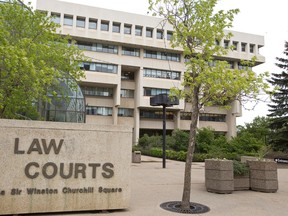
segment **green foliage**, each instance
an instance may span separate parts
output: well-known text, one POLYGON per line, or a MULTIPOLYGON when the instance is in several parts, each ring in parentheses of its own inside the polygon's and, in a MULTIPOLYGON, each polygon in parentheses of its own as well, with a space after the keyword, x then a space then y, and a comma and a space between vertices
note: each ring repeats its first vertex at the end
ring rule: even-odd
POLYGON ((0 4, 0 62, 0 118, 22 118, 22 116, 37 119, 37 101, 45 102, 50 100, 48 94, 53 94, 54 90, 58 88, 61 80, 73 79, 78 80, 84 76, 84 72, 79 68, 79 63, 85 60, 85 58, 81 51, 75 46, 69 44, 70 38, 56 34, 57 25, 52 22, 46 16, 39 12, 30 10, 19 5, 15 0, 13 4, 0 4))
POLYGON ((273 93, 271 101, 271 104, 269 104, 270 110, 269 108, 270 113, 269 115, 272 119, 269 126, 272 131, 271 136, 270 142, 272 145, 274 150, 288 152, 288 43, 286 40, 284 51, 283 53, 284 57, 276 57, 277 62, 276 65, 282 71, 277 73, 272 73, 272 76, 269 82, 276 89, 273 93))
POLYGON ((234 176, 244 176, 248 174, 249 174, 249 167, 246 163, 242 163, 239 161, 233 160, 233 168, 234 176))
POLYGON ((189 139, 189 133, 185 132, 186 131, 182 131, 178 129, 174 131, 173 131, 170 143, 169 148, 176 151, 186 151, 188 147, 189 139))

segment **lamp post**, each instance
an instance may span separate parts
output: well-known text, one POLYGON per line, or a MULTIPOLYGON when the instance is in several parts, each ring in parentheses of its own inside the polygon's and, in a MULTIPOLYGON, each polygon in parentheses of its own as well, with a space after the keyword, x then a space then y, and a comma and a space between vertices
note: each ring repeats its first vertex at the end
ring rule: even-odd
POLYGON ((166 107, 171 107, 174 105, 179 105, 179 99, 175 97, 170 98, 168 94, 160 94, 150 98, 150 105, 153 106, 162 106, 163 108, 163 113, 162 117, 163 121, 163 130, 162 139, 163 143, 162 148, 162 168, 166 168, 166 107))

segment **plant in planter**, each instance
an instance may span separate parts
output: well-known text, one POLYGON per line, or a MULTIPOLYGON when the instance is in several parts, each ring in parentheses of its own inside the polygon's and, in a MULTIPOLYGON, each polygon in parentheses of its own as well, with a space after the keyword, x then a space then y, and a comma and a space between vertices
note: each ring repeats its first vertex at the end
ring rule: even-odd
POLYGON ((270 193, 273 192, 277 192, 278 188, 277 164, 275 161, 271 160, 264 159, 265 154, 267 154, 269 150, 269 147, 264 147, 260 152, 259 156, 260 156, 258 161, 248 161, 248 163, 250 170, 250 184, 251 190, 270 193))
POLYGON ((205 159, 205 182, 206 190, 209 192, 225 194, 232 193, 234 190, 233 168, 233 161, 231 160, 210 159, 209 159, 205 159))
POLYGON ((246 163, 242 163, 238 161, 234 160, 233 163, 234 184, 234 190, 249 190, 250 188, 249 168, 249 167, 246 163))

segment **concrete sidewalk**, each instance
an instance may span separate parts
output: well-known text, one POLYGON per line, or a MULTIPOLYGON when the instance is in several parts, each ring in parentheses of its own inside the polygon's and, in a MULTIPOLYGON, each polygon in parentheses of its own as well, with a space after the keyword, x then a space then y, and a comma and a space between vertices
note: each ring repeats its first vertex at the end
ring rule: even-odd
MULTIPOLYGON (((180 201, 182 197, 184 167, 184 163, 170 160, 166 160, 166 169, 162 169, 162 159, 142 156, 142 163, 138 164, 132 164, 131 175, 131 204, 129 209, 105 212, 93 212, 75 213, 53 214, 53 216, 65 215, 66 216, 98 216, 102 215, 119 216, 149 216, 186 215, 163 210, 159 204, 170 201, 180 201)), ((277 193, 265 193, 250 191, 236 191, 231 194, 216 194, 207 192, 204 183, 204 163, 193 163, 192 174, 192 183, 191 202, 199 203, 209 207, 210 211, 203 214, 195 214, 193 215, 218 216, 269 216, 288 215, 288 171, 287 166, 283 168, 278 169, 279 189, 277 193)))

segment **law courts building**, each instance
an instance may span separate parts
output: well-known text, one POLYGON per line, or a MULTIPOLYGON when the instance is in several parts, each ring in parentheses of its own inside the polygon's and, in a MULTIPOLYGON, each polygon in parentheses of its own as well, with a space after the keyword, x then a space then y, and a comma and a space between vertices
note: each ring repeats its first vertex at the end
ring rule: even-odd
MULTIPOLYGON (((78 47, 83 50, 86 56, 90 58, 91 62, 83 62, 82 67, 86 74, 86 78, 80 81, 80 86, 85 97, 86 109, 86 123, 90 123, 110 125, 128 125, 133 126, 133 143, 137 143, 138 138, 145 133, 151 134, 157 132, 161 135, 162 123, 162 107, 150 107, 150 97, 163 93, 169 93, 170 87, 180 87, 185 69, 183 53, 181 49, 174 49, 168 44, 174 30, 167 24, 163 26, 160 18, 123 12, 60 1, 54 0, 37 0, 37 9, 46 13, 51 16, 53 21, 60 24, 59 33, 72 36, 77 42, 78 47)), ((240 59, 247 60, 254 56, 258 57, 256 64, 264 63, 265 59, 259 52, 260 48, 264 46, 264 36, 232 31, 233 37, 229 40, 220 41, 223 46, 234 45, 236 49, 228 53, 226 57, 232 68, 241 67, 240 59)), ((241 116, 241 107, 239 102, 234 102, 231 109, 227 111, 216 107, 205 107, 201 112, 199 119, 199 127, 205 127, 209 126, 229 137, 236 135, 236 117, 241 116)), ((167 130, 171 131, 175 129, 189 130, 191 115, 190 109, 191 105, 180 99, 180 104, 167 109, 167 130)))

